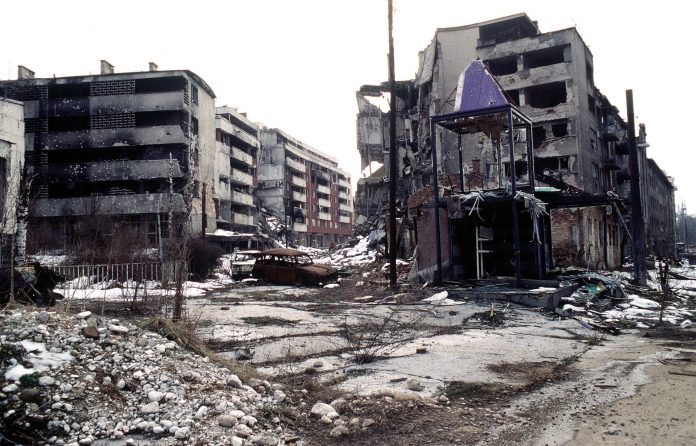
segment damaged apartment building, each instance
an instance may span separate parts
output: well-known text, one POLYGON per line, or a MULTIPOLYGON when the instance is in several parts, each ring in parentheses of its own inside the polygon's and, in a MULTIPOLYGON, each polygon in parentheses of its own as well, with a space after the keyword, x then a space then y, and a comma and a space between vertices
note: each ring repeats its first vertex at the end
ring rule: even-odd
POLYGON ((259 166, 257 195, 262 206, 284 222, 289 230, 288 238, 290 242, 313 247, 325 247, 344 241, 352 235, 353 204, 350 189, 350 175, 338 167, 336 159, 294 138, 281 130, 270 128, 260 128, 259 135, 262 149, 259 166))
POLYGON ((258 138, 258 125, 247 118, 246 114, 238 112, 235 108, 225 106, 216 108, 215 126, 217 146, 216 175, 218 182, 215 195, 215 204, 218 229, 250 234, 256 233, 256 225, 255 220, 256 210, 253 197, 255 188, 257 184, 257 170, 260 145, 258 138))
MULTIPOLYGON (((496 150, 496 140, 490 137, 491 132, 472 131, 462 135, 436 128, 436 144, 431 144, 431 117, 453 113, 464 69, 473 61, 481 60, 509 101, 532 121, 531 129, 515 129, 513 136, 516 145, 532 144, 536 186, 563 194, 548 209, 550 213, 550 233, 547 238, 552 249, 546 266, 576 266, 611 269, 619 266, 624 252, 626 219, 621 215, 629 212, 619 199, 628 197, 628 152, 627 127, 617 110, 595 86, 592 54, 575 28, 543 33, 525 13, 481 23, 437 30, 432 41, 419 55, 419 68, 414 80, 396 82, 399 204, 404 215, 409 207, 422 205, 415 197, 433 183, 433 158, 437 160, 438 181, 445 194, 455 191, 480 191, 501 187, 500 179, 511 175, 511 157, 496 150), (431 152, 431 146, 436 146, 436 157, 431 152)), ((388 84, 362 86, 358 92, 357 137, 362 167, 383 165, 359 180, 356 195, 356 221, 360 222, 373 213, 383 210, 387 202, 389 147, 388 115, 379 109, 374 100, 388 91, 388 84)), ((513 170, 519 181, 529 181, 526 161, 516 148, 513 170)))
POLYGON ((31 70, 20 66, 17 80, 0 81, 0 96, 4 96, 24 103, 24 115, 27 176, 31 178, 30 224, 36 234, 44 234, 43 240, 65 245, 73 243, 76 236, 76 222, 89 222, 92 216, 109 216, 136 230, 153 244, 167 235, 168 216, 188 216, 194 234, 216 229, 216 207, 214 201, 216 144, 214 92, 200 77, 188 70, 157 71, 157 66, 151 62, 149 72, 116 73, 108 62, 101 61, 101 74, 83 76, 36 78, 31 70))

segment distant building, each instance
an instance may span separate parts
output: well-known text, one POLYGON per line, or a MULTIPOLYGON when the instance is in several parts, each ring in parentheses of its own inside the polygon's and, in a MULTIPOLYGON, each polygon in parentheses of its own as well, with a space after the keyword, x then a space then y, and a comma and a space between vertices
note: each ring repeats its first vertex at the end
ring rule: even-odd
POLYGON ((214 177, 216 154, 214 92, 199 76, 189 70, 156 71, 156 65, 151 63, 149 72, 116 73, 108 62, 102 61, 100 75, 60 77, 36 79, 31 71, 20 68, 18 80, 0 81, 0 94, 25 103, 25 122, 26 162, 28 174, 36 176, 32 184, 32 200, 30 206, 30 222, 33 227, 43 226, 57 239, 69 245, 75 239, 73 222, 97 215, 116 217, 139 229, 144 237, 152 243, 158 242, 158 231, 166 238, 167 215, 190 215, 190 223, 194 234, 217 228, 213 191, 218 180, 214 177))
POLYGON ((20 191, 20 183, 24 162, 24 108, 22 103, 0 96, 0 265, 4 264, 9 258, 11 250, 11 236, 17 232, 17 209, 20 191))
POLYGON ((676 211, 674 197, 674 189, 673 180, 664 173, 653 159, 647 158, 647 137, 645 125, 640 123, 637 148, 640 179, 641 199, 645 224, 646 248, 647 254, 659 257, 676 257, 676 211))
POLYGON ((215 121, 216 133, 216 151, 217 155, 216 166, 217 185, 215 191, 217 225, 219 229, 231 230, 243 233, 256 233, 255 217, 256 213, 253 196, 257 183, 257 169, 260 146, 258 138, 258 126, 247 118, 245 114, 239 113, 236 109, 229 107, 217 107, 215 121))
POLYGON ((290 241, 309 246, 325 247, 343 241, 352 235, 353 205, 350 190, 350 176, 338 167, 337 159, 323 153, 277 129, 260 129, 260 136, 262 151, 259 167, 257 195, 262 206, 290 224, 290 241))

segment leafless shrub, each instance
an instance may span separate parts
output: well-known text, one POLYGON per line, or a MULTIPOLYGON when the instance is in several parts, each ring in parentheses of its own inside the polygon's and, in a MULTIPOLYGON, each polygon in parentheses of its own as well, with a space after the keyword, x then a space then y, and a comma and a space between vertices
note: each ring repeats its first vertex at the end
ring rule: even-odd
POLYGON ((603 345, 604 341, 608 338, 606 333, 596 331, 592 331, 589 335, 585 336, 584 337, 588 345, 593 346, 603 345))
POLYGON ((391 309, 386 315, 379 317, 367 317, 356 323, 352 324, 346 319, 341 327, 341 334, 348 346, 348 351, 355 363, 362 364, 371 362, 380 356, 387 355, 416 338, 419 334, 423 319, 427 314, 422 312, 406 317, 401 316, 396 310, 391 309))
POLYGON ((669 264, 662 261, 658 263, 658 279, 660 286, 660 292, 657 297, 657 300, 659 304, 659 317, 658 324, 662 326, 664 313, 666 309, 674 300, 674 295, 669 278, 670 277, 669 264))
POLYGON ((185 349, 196 353, 202 356, 207 357, 216 364, 229 370, 240 378, 245 382, 252 378, 264 378, 253 366, 245 363, 232 360, 219 355, 212 351, 206 343, 196 334, 197 321, 184 317, 176 322, 166 318, 159 317, 150 319, 144 324, 143 328, 158 333, 166 338, 175 342, 185 349))

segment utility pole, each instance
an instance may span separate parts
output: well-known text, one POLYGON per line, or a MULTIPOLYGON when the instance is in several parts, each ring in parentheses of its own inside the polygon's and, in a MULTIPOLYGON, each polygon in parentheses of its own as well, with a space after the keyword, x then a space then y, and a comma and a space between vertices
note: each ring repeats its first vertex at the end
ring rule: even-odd
POLYGON ((396 225, 396 206, 397 164, 396 133, 396 97, 393 38, 392 32, 393 28, 393 11, 392 0, 388 0, 388 29, 389 51, 388 58, 389 80, 390 102, 389 125, 389 224, 389 231, 390 287, 396 287, 396 236, 397 232, 396 225))
POLYGON ((633 99, 633 94, 632 90, 626 90, 626 96, 628 120, 629 165, 630 171, 631 205, 632 256, 633 262, 634 282, 641 286, 647 286, 647 280, 645 236, 644 220, 642 208, 640 186, 640 175, 635 131, 633 99))

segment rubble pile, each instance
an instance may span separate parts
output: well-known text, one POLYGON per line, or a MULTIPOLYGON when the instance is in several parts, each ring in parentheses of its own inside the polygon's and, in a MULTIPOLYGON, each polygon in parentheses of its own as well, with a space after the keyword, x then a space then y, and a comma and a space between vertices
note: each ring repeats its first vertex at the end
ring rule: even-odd
POLYGON ((385 234, 383 230, 375 230, 366 237, 362 236, 358 236, 350 241, 342 244, 328 253, 315 259, 315 263, 327 264, 338 268, 357 267, 374 263, 378 259, 379 253, 377 246, 379 241, 383 238, 385 234))
MULTIPOLYGON (((665 297, 656 278, 656 272, 649 271, 649 288, 635 287, 629 283, 628 276, 620 274, 608 275, 590 272, 573 277, 568 277, 565 285, 577 284, 579 288, 571 295, 561 299, 561 307, 555 312, 564 317, 571 317, 577 320, 586 328, 597 329, 616 334, 620 328, 649 328, 660 323, 660 313, 662 309, 662 322, 672 325, 679 325, 685 328, 691 325, 696 313, 694 309, 693 294, 689 287, 685 287, 675 281, 671 284, 671 292, 669 297, 665 297)), ((696 279, 692 279, 696 284, 696 279)))
POLYGON ((283 430, 277 417, 272 416, 274 408, 286 399, 281 386, 253 379, 246 384, 237 376, 199 356, 184 350, 160 335, 142 330, 132 324, 95 317, 87 311, 74 316, 42 311, 6 310, 0 314, 0 412, 0 429, 4 438, 16 444, 38 443, 88 445, 100 439, 119 440, 120 444, 134 444, 142 440, 165 444, 192 444, 275 445, 282 441, 283 430))

